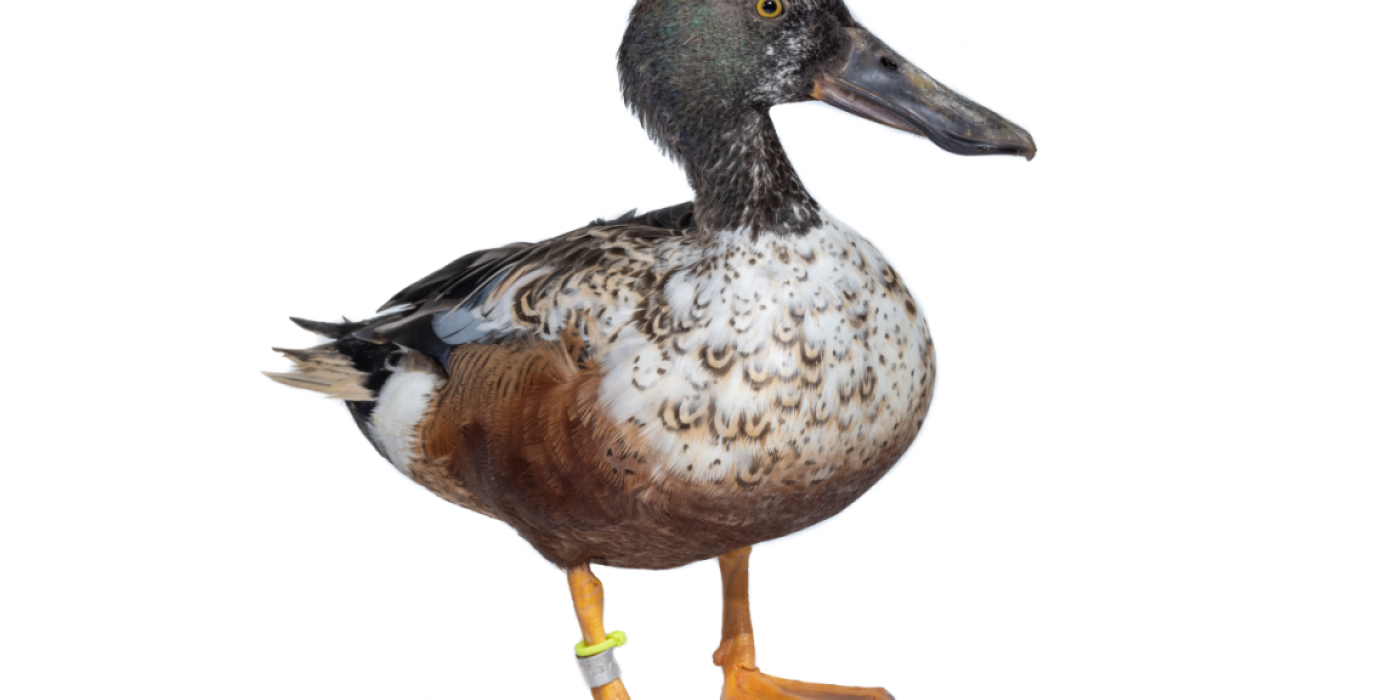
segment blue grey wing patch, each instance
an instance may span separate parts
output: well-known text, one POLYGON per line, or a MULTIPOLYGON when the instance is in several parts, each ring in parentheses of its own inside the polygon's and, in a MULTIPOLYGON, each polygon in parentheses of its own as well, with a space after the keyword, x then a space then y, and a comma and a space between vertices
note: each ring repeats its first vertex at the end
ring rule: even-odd
POLYGON ((606 274, 610 257, 627 257, 629 249, 653 247, 657 240, 690 234, 693 224, 693 205, 686 203, 641 215, 629 214, 613 221, 602 221, 538 243, 517 243, 467 254, 400 291, 380 308, 380 314, 355 335, 380 342, 390 341, 445 361, 452 348, 461 344, 494 343, 534 334, 552 338, 551 319, 534 313, 534 293, 513 293, 518 285, 531 286, 548 296, 563 289, 568 278, 581 271, 594 270, 606 274), (506 299, 507 291, 516 298, 506 299))
POLYGON ((483 319, 478 309, 509 274, 538 244, 517 243, 499 248, 473 252, 464 256, 399 292, 380 309, 384 312, 372 330, 380 337, 444 361, 454 345, 481 341, 487 332, 481 327, 483 319))
POLYGON ((452 346, 471 343, 497 342, 505 337, 519 335, 520 331, 509 326, 508 319, 487 317, 488 310, 483 308, 487 300, 514 268, 510 267, 501 270, 474 291, 472 295, 450 308, 432 314, 431 326, 436 335, 445 343, 452 346))

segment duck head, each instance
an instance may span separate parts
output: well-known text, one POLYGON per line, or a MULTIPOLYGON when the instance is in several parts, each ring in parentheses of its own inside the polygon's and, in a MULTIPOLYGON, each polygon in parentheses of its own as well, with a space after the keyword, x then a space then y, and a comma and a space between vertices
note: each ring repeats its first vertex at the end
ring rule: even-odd
POLYGON ((815 99, 876 122, 926 137, 944 150, 961 155, 1012 154, 1031 159, 1037 150, 1028 131, 943 86, 858 24, 841 0, 638 0, 619 52, 619 71, 624 99, 659 146, 682 164, 696 193, 696 218, 702 229, 748 229, 756 232, 801 233, 817 223, 817 206, 802 186, 783 152, 767 112, 776 105, 815 99))

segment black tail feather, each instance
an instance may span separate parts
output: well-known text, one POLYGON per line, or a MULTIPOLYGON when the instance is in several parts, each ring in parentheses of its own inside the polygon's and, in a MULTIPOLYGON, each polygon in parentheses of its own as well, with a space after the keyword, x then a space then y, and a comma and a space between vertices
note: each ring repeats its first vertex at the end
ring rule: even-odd
POLYGON ((300 327, 313 333, 337 340, 346 338, 369 325, 369 321, 350 321, 347 317, 341 322, 320 322, 294 317, 289 319, 300 327))

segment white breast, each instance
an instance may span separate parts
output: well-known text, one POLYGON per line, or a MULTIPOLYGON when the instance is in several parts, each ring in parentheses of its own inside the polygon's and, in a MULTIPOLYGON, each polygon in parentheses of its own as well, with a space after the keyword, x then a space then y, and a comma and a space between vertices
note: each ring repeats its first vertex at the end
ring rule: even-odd
POLYGON ((667 308, 649 310, 667 317, 625 327, 603 357, 604 377, 600 397, 616 422, 636 424, 668 460, 658 467, 686 479, 717 481, 758 469, 759 463, 807 464, 806 477, 820 480, 825 470, 860 462, 863 453, 872 454, 895 433, 909 431, 908 421, 921 419, 932 384, 933 356, 924 321, 904 286, 882 255, 867 241, 836 220, 825 217, 825 225, 798 239, 736 232, 718 237, 700 259, 675 270, 664 289, 667 308))

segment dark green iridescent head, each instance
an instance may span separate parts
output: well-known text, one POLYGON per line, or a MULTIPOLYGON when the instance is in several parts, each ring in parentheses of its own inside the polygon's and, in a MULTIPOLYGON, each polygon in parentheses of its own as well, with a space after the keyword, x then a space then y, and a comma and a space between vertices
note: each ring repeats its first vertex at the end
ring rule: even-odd
POLYGON ((822 63, 835 61, 848 40, 841 28, 855 24, 840 0, 765 0, 732 0, 639 0, 619 52, 619 70, 625 99, 662 146, 675 150, 678 145, 669 127, 688 114, 703 114, 712 119, 741 111, 764 111, 779 104, 810 99, 812 80, 822 63))
POLYGON ((696 195, 696 217, 703 229, 748 229, 755 232, 803 233, 819 221, 818 208, 793 171, 767 113, 779 104, 816 99, 882 124, 925 136, 945 150, 964 155, 1004 153, 1033 157, 1036 147, 1026 131, 933 80, 855 22, 842 0, 638 0, 618 55, 623 96, 652 137, 683 165, 696 195))

